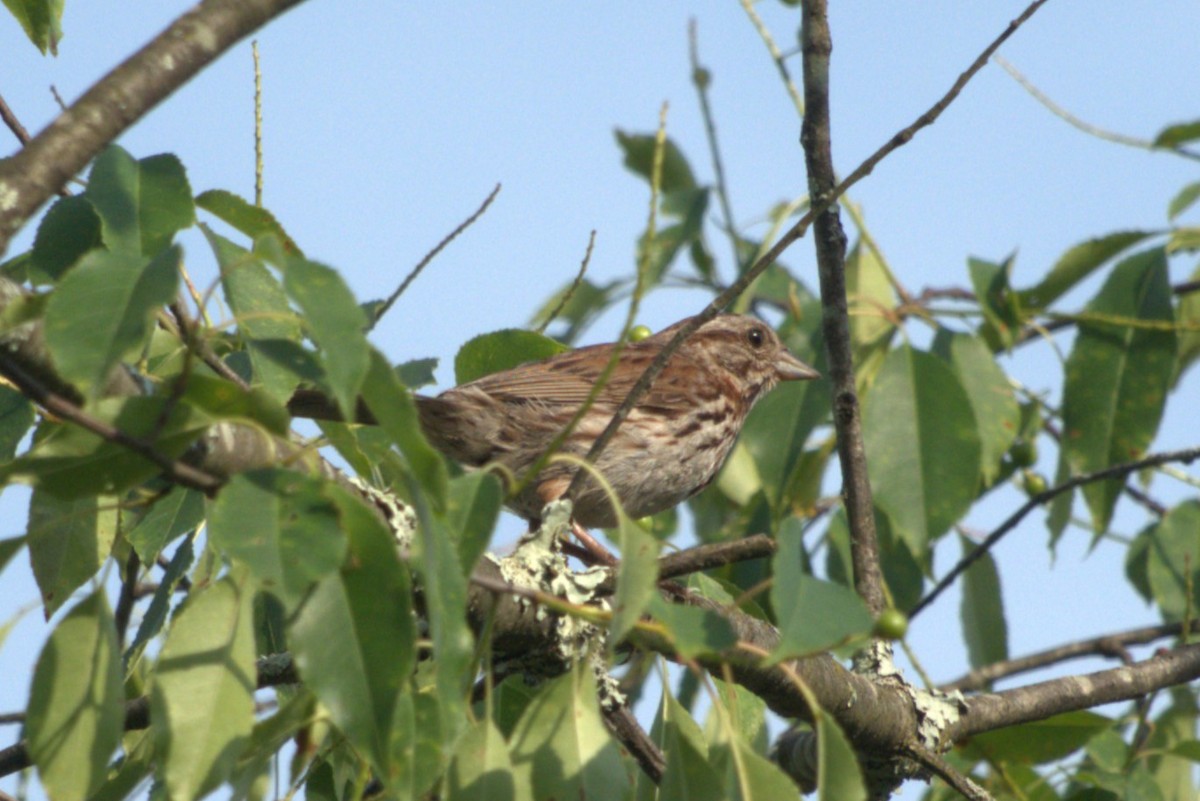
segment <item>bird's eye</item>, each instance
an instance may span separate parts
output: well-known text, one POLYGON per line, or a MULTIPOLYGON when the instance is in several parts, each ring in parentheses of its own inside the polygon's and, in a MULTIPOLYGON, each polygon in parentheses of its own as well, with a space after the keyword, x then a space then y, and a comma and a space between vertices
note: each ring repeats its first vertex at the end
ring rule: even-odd
POLYGON ((763 345, 765 341, 765 336, 763 330, 757 327, 753 327, 747 333, 747 340, 752 347, 757 349, 763 345))

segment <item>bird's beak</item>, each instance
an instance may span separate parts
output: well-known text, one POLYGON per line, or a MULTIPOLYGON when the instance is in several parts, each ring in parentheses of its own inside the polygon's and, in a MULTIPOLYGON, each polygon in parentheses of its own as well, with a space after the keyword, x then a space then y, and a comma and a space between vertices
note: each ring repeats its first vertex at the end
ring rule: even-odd
POLYGON ((820 373, 797 358, 784 349, 779 355, 775 365, 778 377, 780 381, 799 380, 810 380, 820 378, 820 373))

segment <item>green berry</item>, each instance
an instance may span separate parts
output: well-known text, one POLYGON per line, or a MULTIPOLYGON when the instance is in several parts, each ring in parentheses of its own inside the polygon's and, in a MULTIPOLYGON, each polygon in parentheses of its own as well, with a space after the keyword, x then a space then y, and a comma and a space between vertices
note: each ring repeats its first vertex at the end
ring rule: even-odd
POLYGON ((908 624, 908 618, 904 613, 894 608, 887 608, 882 611, 876 621, 873 632, 876 637, 887 640, 896 640, 903 639, 907 632, 908 624))
POLYGON ((1026 469, 1022 473, 1022 481, 1023 487, 1026 493, 1031 496, 1037 495, 1047 490, 1047 482, 1044 476, 1034 471, 1026 469))
POLYGON ((632 342, 639 342, 648 338, 653 334, 648 327, 644 325, 637 325, 630 330, 629 339, 632 342))
POLYGON ((1038 455, 1036 443, 1032 440, 1023 439, 1019 439, 1014 442, 1009 451, 1010 457, 1013 463, 1019 467, 1028 467, 1032 465, 1037 461, 1038 455))

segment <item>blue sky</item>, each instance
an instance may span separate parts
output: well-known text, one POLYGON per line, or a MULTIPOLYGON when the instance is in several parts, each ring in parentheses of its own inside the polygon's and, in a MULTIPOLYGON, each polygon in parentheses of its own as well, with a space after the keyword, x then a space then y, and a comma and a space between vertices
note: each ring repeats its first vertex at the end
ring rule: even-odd
MULTIPOLYGON (((713 73, 711 96, 735 217, 761 236, 765 211, 806 191, 798 118, 744 9, 736 2, 449 4, 335 3, 312 0, 257 35, 263 63, 266 167, 264 201, 311 256, 340 268, 362 300, 387 295, 426 251, 477 206, 497 181, 505 186, 486 216, 435 260, 375 332, 374 341, 395 361, 437 355, 446 386, 455 349, 476 333, 524 324, 547 295, 574 275, 592 229, 598 233, 589 273, 595 281, 631 273, 635 238, 645 224, 647 188, 623 168, 613 131, 650 132, 666 100, 669 131, 703 182, 713 175, 687 57, 687 20, 697 21, 701 62, 713 73)), ((1017 256, 1013 282, 1030 284, 1071 244, 1118 229, 1163 227, 1168 199, 1199 172, 1194 162, 1116 145, 1081 133, 1047 111, 996 65, 989 65, 934 127, 886 160, 850 193, 896 273, 910 289, 967 285, 966 258, 1017 256)), ((1149 139, 1166 123, 1197 118, 1200 98, 1194 60, 1200 5, 1177 0, 1132 6, 1112 0, 1052 0, 1000 51, 1048 95, 1093 125, 1149 139)), ((834 158, 843 174, 928 107, 1025 4, 933 1, 921 3, 832 3, 834 158)), ((1104 545, 1085 559, 1089 537, 1075 530, 1061 546, 1053 573, 1040 513, 998 548, 1013 654, 1156 620, 1123 583, 1123 549, 1104 545)), ((59 58, 41 57, 7 16, 0 17, 0 92, 31 131, 40 130, 56 113, 51 84, 69 101, 189 6, 180 3, 92 4, 67 1, 59 58)), ((249 42, 235 48, 120 139, 136 157, 171 151, 183 160, 195 191, 218 187, 253 195, 252 76, 249 42)), ((966 668, 953 593, 913 625, 912 642, 934 678, 951 679, 966 668)), ((29 671, 48 628, 36 611, 18 625, 0 651, 0 712, 24 707, 29 671)), ((702 307, 705 297, 675 289, 647 297, 638 320, 656 330, 702 307)), ((1005 365, 1030 387, 1056 393, 1057 356, 1040 344, 1005 365)), ((1158 443, 1195 444, 1195 430, 1181 401, 1196 398, 1200 383, 1193 373, 1175 396, 1158 443)), ((36 596, 23 555, 0 578, 0 621, 36 596)), ((798 11, 766 0, 756 7, 784 50, 795 49, 798 11)), ((1015 491, 978 507, 967 522, 990 530, 1022 500, 1015 491)), ((25 495, 12 489, 0 498, 1 537, 21 533, 25 495)), ((189 268, 204 283, 214 270, 201 239, 186 241, 189 268)), ((784 259, 815 287, 811 243, 804 239, 784 259)), ((611 315, 587 333, 587 341, 610 340, 619 322, 611 315)), ((719 270, 730 275, 727 245, 712 239, 719 270)), ((1154 488, 1168 499, 1182 496, 1181 487, 1159 479, 1154 488)), ((946 570, 959 549, 949 541, 936 564, 946 570)), ((1171 278, 1182 281, 1195 264, 1178 261, 1171 278)), ((16 147, 0 130, 0 155, 16 147)), ((1068 299, 1082 306, 1095 284, 1068 299)), ((17 734, 6 727, 0 746, 17 734)))

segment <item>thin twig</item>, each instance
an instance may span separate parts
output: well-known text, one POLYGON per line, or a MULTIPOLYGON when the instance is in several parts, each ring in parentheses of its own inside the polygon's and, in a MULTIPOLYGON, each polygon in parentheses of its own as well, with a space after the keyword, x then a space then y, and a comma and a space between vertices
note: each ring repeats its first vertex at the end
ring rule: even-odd
POLYGON ((261 208, 263 197, 263 146, 262 131, 263 127, 262 106, 262 76, 260 64, 260 59, 257 40, 252 40, 251 45, 254 80, 254 141, 255 163, 255 205, 261 208))
POLYGON ((784 54, 779 49, 769 31, 757 13, 753 0, 741 0, 741 5, 766 47, 780 75, 799 117, 803 118, 805 111, 805 105, 787 67, 784 54))
POLYGON ((117 640, 121 648, 124 648, 126 633, 136 596, 138 574, 141 566, 137 551, 131 548, 125 567, 125 575, 122 581, 117 603, 114 612, 114 622, 117 635, 117 640))
POLYGON ((1032 496, 1015 512, 1011 515, 981 543, 959 561, 909 613, 910 619, 916 616, 952 584, 964 571, 985 554, 1033 510, 1061 494, 1087 484, 1110 479, 1122 478, 1131 473, 1147 468, 1177 462, 1188 464, 1200 457, 1200 446, 1155 454, 1136 461, 1123 463, 1089 473, 1076 476, 1060 484, 1032 496))
POLYGON ((28 398, 57 416, 89 431, 107 441, 122 445, 159 467, 168 478, 178 484, 209 494, 214 492, 223 484, 220 480, 206 472, 174 459, 159 451, 150 443, 126 433, 105 422, 90 415, 68 400, 46 388, 6 353, 0 352, 0 374, 4 375, 28 398))
POLYGON ((907 746, 910 756, 944 781, 953 789, 970 801, 992 801, 992 796, 968 777, 960 772, 939 755, 921 745, 914 742, 907 746))
POLYGON ((790 246, 804 235, 815 216, 833 203, 855 184, 870 173, 887 155, 911 141, 920 130, 932 124, 950 104, 999 47, 1048 0, 1034 0, 980 55, 957 79, 946 94, 910 125, 894 135, 830 192, 827 196, 813 199, 810 209, 749 269, 679 330, 645 369, 584 458, 594 463, 630 412, 641 399, 683 341, 737 298, 754 280, 779 259, 790 246))
POLYGON ((22 146, 26 145, 30 140, 30 136, 27 131, 11 109, 7 104, 2 95, 0 95, 0 117, 6 125, 18 140, 22 146))
POLYGON ((535 330, 539 333, 543 333, 546 329, 562 311, 583 281, 593 252, 597 232, 593 229, 590 233, 587 247, 578 271, 573 281, 564 293, 558 304, 535 330))
POLYGON ((694 18, 689 21, 688 31, 689 43, 689 55, 693 84, 696 88, 701 110, 714 171, 716 192, 721 207, 723 227, 731 243, 734 269, 735 275, 741 272, 742 258, 739 247, 741 239, 736 230, 723 163, 717 138, 714 116, 710 105, 708 91, 711 80, 711 73, 699 63, 697 24, 694 18))
POLYGON ((405 278, 399 286, 386 301, 377 308, 374 317, 369 327, 373 328, 429 263, 449 244, 483 215, 498 194, 501 189, 501 184, 497 183, 478 209, 441 240, 437 245, 424 256, 405 278))
POLYGON ((206 340, 197 335, 197 324, 192 320, 181 302, 178 300, 167 306, 178 325, 180 337, 187 348, 195 353, 206 365, 220 376, 234 383, 244 391, 250 391, 250 385, 239 375, 216 355, 206 340))
POLYGON ((1045 94, 1012 64, 1001 55, 997 54, 992 58, 1036 100, 1052 113, 1079 130, 1091 136, 1119 144, 1154 151, 1165 150, 1193 160, 1200 160, 1200 155, 1182 147, 1162 147, 1149 140, 1110 131, 1086 122, 1055 102, 1045 94))
MULTIPOLYGON (((1171 623, 1133 629, 1058 646, 1018 658, 995 663, 978 668, 953 681, 943 685, 939 689, 949 692, 955 690, 972 691, 985 689, 997 680, 1040 669, 1069 660, 1092 656, 1115 657, 1128 664, 1129 660, 1128 646, 1145 645, 1161 639, 1180 635, 1183 630, 1182 623, 1171 623)), ((1200 632, 1200 621, 1192 621, 1191 632, 1200 632)))

